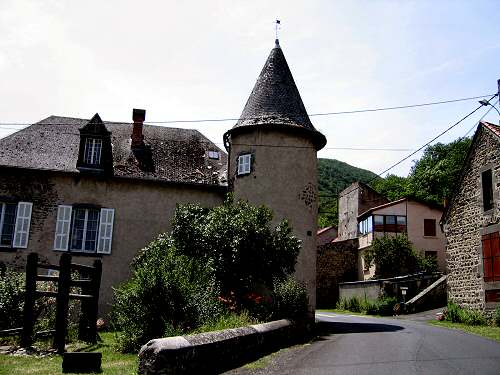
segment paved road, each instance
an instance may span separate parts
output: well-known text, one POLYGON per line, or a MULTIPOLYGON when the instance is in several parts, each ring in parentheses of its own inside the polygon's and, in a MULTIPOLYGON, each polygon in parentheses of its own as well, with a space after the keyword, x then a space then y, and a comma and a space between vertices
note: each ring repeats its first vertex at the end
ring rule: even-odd
POLYGON ((409 320, 373 318, 325 313, 320 313, 316 316, 321 322, 322 336, 316 341, 309 345, 293 348, 277 355, 265 369, 251 370, 238 369, 227 374, 288 374, 292 375, 305 374, 354 374, 358 375, 395 374, 482 374, 500 374, 500 343, 474 335, 467 334, 460 331, 431 326, 424 323, 409 320))

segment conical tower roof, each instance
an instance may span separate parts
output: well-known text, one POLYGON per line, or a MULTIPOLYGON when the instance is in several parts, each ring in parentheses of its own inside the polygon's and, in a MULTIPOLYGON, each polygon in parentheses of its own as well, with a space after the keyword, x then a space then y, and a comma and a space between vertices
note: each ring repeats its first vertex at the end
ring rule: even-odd
POLYGON ((304 131, 312 136, 317 149, 321 149, 326 143, 325 137, 315 129, 310 120, 284 55, 277 39, 275 46, 268 57, 239 119, 236 124, 228 133, 233 134, 237 131, 241 131, 245 128, 257 126, 273 128, 280 127, 304 131))

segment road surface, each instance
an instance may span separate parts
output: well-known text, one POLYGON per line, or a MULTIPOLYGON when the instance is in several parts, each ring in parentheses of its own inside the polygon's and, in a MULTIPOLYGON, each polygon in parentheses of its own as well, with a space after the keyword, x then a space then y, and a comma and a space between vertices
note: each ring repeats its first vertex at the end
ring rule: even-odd
POLYGON ((253 370, 243 368, 227 372, 231 375, 262 374, 284 374, 297 375, 308 374, 359 375, 368 374, 372 375, 381 374, 401 375, 410 374, 482 374, 500 374, 500 343, 488 339, 458 331, 433 326, 420 322, 387 318, 373 318, 361 316, 341 315, 330 313, 317 313, 317 319, 321 321, 321 336, 311 344, 282 351, 264 368, 253 370))

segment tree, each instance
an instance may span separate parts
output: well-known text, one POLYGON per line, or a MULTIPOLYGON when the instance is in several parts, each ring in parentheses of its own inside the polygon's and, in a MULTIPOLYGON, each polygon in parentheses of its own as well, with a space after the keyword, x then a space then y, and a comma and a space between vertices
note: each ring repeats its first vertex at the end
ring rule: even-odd
POLYGON ((471 143, 471 138, 460 138, 448 144, 438 143, 427 147, 420 159, 415 161, 407 178, 389 174, 386 178, 377 180, 373 185, 374 189, 387 197, 391 200, 395 200, 403 197, 416 198, 429 203, 443 204, 445 198, 450 196, 456 183, 471 143))
POLYGON ((394 236, 385 236, 375 239, 370 247, 365 251, 364 258, 365 262, 370 265, 375 264, 376 268, 374 278, 389 278, 419 271, 424 271, 431 272, 437 270, 437 265, 434 258, 424 257, 418 254, 414 249, 412 244, 406 235, 398 235, 394 236))
POLYGON ((222 205, 209 209, 190 204, 178 207, 173 219, 172 239, 178 251, 184 255, 196 258, 210 263, 216 279, 219 283, 223 294, 232 293, 239 300, 258 285, 271 289, 276 278, 282 280, 294 271, 295 264, 300 248, 300 240, 293 235, 291 228, 286 220, 278 224, 275 228, 271 228, 272 211, 264 206, 256 207, 245 201, 236 201, 230 196, 222 205))
POLYGON ((428 202, 443 204, 444 199, 450 196, 453 191, 469 149, 471 142, 471 138, 460 138, 448 144, 438 143, 427 147, 422 157, 411 168, 408 185, 408 192, 410 195, 428 202))

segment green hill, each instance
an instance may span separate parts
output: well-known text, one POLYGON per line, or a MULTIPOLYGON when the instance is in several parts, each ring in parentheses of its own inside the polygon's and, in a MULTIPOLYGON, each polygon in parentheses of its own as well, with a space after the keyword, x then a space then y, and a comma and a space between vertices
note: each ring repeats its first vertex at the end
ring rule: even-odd
POLYGON ((337 225, 338 221, 338 194, 353 182, 358 181, 366 183, 376 177, 376 174, 370 171, 352 166, 346 163, 333 159, 323 159, 319 158, 318 163, 319 209, 319 227, 323 227, 331 225, 337 225))

